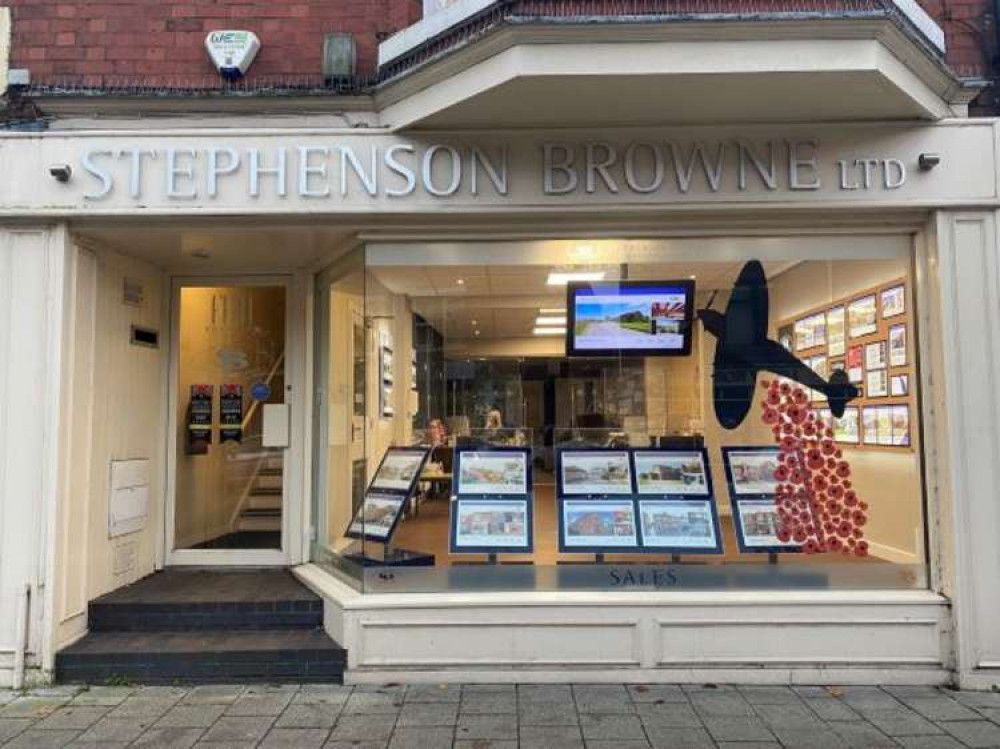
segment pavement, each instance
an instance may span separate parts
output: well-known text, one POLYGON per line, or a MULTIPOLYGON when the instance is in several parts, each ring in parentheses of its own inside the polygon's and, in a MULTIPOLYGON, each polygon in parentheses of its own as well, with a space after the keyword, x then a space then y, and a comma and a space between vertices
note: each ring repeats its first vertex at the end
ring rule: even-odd
POLYGON ((960 692, 930 687, 739 687, 719 685, 513 685, 339 686, 335 685, 273 686, 214 685, 194 687, 60 686, 16 692, 0 690, 0 743, 4 749, 66 747, 216 747, 276 747, 354 749, 635 749, 657 747, 676 749, 796 749, 868 748, 949 749, 1000 747, 1000 693, 960 692))

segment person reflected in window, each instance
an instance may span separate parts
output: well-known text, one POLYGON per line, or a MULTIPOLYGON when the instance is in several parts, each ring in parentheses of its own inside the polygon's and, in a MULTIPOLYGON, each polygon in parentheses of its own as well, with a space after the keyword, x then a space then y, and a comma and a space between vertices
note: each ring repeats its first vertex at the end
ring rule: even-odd
POLYGON ((441 419, 435 418, 430 421, 428 425, 428 440, 431 447, 443 446, 448 444, 448 440, 447 427, 441 419))

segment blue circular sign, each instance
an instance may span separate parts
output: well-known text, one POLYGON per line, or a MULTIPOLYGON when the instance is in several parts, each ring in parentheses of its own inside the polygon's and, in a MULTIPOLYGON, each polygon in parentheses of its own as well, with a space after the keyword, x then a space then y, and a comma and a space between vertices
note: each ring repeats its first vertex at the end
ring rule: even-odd
POLYGON ((265 383, 254 383, 250 389, 251 398, 257 401, 265 401, 269 399, 271 392, 270 386, 265 383))

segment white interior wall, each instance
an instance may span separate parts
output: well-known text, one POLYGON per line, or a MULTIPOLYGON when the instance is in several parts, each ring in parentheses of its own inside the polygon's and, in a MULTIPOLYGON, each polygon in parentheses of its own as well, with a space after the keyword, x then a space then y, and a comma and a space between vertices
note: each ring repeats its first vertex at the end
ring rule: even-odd
POLYGON ((167 354, 166 279, 161 269, 99 246, 71 247, 71 314, 68 322, 65 414, 71 442, 67 445, 65 485, 57 519, 53 609, 56 650, 86 632, 87 601, 151 573, 155 568, 158 540, 162 535, 166 405, 164 395, 167 354), (113 460, 150 459, 149 507, 143 530, 109 539, 108 516, 110 467, 113 460), (160 335, 160 348, 156 349, 130 344, 131 325, 156 329, 160 335), (145 292, 142 307, 123 303, 125 278, 140 282, 145 292))

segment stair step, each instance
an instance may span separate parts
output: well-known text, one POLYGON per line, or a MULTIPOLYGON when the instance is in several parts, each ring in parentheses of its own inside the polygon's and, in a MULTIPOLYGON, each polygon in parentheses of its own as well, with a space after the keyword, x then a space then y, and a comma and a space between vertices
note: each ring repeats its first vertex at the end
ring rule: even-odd
POLYGON ((282 496, 283 492, 281 487, 263 487, 257 486, 252 489, 249 496, 282 496))
POLYGON ((283 471, 281 466, 272 468, 268 467, 262 468, 258 473, 259 476, 283 476, 283 471))
POLYGON ((236 531, 242 531, 258 532, 263 531, 280 531, 282 522, 280 512, 276 515, 256 516, 249 516, 241 514, 236 523, 236 531))
POLYGON ((250 495, 247 499, 247 509, 252 510, 276 510, 280 512, 282 508, 282 496, 275 494, 266 494, 262 495, 250 495))
POLYGON ((94 600, 89 605, 88 625, 91 632, 132 631, 158 632, 203 629, 238 630, 310 629, 323 625, 323 604, 320 598, 299 583, 286 569, 255 570, 251 569, 244 572, 197 570, 160 572, 94 600))
POLYGON ((318 682, 342 683, 347 652, 320 628, 312 629, 239 631, 221 630, 142 632, 93 632, 56 655, 56 679, 63 683, 96 683, 125 679, 136 684, 211 683, 255 682, 286 683, 318 682))

